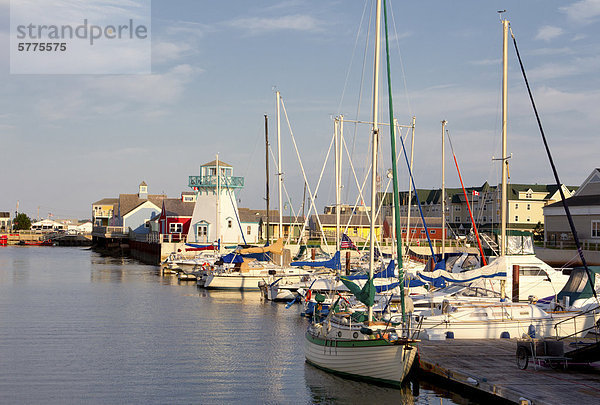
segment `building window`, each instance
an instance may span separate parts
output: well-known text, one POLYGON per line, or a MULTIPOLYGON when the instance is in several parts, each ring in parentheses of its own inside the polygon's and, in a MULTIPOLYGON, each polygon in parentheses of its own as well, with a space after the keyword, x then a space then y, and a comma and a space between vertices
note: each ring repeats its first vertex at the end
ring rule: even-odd
POLYGON ((232 228, 232 221, 230 218, 227 222, 228 226, 228 228, 232 228))
POLYGON ((251 226, 247 226, 247 235, 251 235, 251 226))
POLYGON ((527 204, 526 209, 529 210, 531 209, 531 204, 527 204))
POLYGON ((145 228, 149 228, 150 226, 150 221, 145 221, 145 228))
POLYGON ((432 234, 436 234, 436 230, 434 229, 432 229, 430 233, 432 234))
POLYGON ((527 217, 527 222, 530 222, 531 221, 530 217, 527 217))
POLYGON ((600 221, 596 220, 592 220, 594 221, 591 221, 591 237, 594 238, 600 238, 600 221))
POLYGON ((169 233, 182 233, 182 223, 170 223, 169 226, 169 233))
POLYGON ((519 207, 518 203, 515 204, 515 209, 518 209, 519 207))
POLYGON ((416 229, 412 229, 411 232, 413 234, 417 233, 416 232, 416 229))
POLYGON ((460 222, 460 217, 458 216, 455 217, 455 222, 460 222))
POLYGON ((208 226, 206 225, 199 225, 197 228, 197 236, 200 237, 206 237, 208 233, 207 230, 208 230, 208 226))
POLYGON ((519 217, 517 216, 515 216, 515 222, 518 222, 519 221, 519 217))
POLYGON ((527 193, 526 196, 527 199, 531 199, 532 197, 532 193, 527 193))
POLYGON ((487 209, 487 205, 484 204, 483 207, 483 211, 486 211, 487 209))
POLYGON ((487 221, 487 217, 485 216, 483 216, 483 223, 486 223, 487 221))
POLYGON ((456 206, 455 209, 455 211, 461 211, 461 206, 456 206))

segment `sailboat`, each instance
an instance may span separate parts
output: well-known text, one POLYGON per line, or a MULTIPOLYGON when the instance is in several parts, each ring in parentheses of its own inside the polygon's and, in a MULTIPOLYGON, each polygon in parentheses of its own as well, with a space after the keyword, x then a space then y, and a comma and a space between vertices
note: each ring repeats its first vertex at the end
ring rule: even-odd
MULTIPOLYGON (((405 322, 397 329, 388 322, 374 321, 373 316, 373 308, 375 289, 373 282, 374 266, 374 222, 376 205, 376 178, 377 146, 379 133, 378 122, 379 53, 380 43, 381 13, 382 0, 377 0, 376 11, 376 28, 374 60, 372 147, 371 217, 369 277, 362 289, 349 281, 345 283, 368 309, 366 316, 361 312, 336 312, 336 307, 344 301, 340 295, 337 299, 325 320, 312 323, 305 334, 304 352, 308 363, 327 371, 352 378, 394 385, 400 385, 413 365, 417 352, 415 345, 416 341, 410 338, 405 322)), ((400 295, 404 305, 404 294, 400 295)), ((388 80, 389 76, 389 57, 388 59, 388 80)), ((394 113, 390 108, 390 118, 394 113)), ((395 170, 395 159, 393 158, 393 167, 395 170)), ((395 200, 399 196, 396 189, 395 200)), ((386 16, 386 35, 387 33, 387 14, 386 16)), ((399 257, 401 261, 401 246, 399 257)), ((395 158, 394 149, 392 153, 395 158)))
MULTIPOLYGON (((413 314, 413 321, 421 323, 420 339, 442 339, 446 338, 471 339, 531 336, 536 337, 563 336, 583 336, 587 328, 597 322, 598 314, 590 313, 585 316, 573 317, 573 313, 563 312, 547 312, 530 302, 509 302, 506 298, 506 290, 510 291, 509 298, 513 296, 513 301, 519 301, 525 293, 530 295, 534 292, 544 297, 548 295, 556 295, 569 278, 532 255, 518 256, 506 254, 506 205, 507 155, 506 151, 507 75, 507 52, 509 21, 503 19, 503 115, 502 188, 501 255, 490 264, 475 270, 453 274, 438 269, 428 275, 418 274, 422 278, 430 277, 430 282, 437 278, 447 281, 467 283, 476 278, 481 279, 470 286, 485 286, 483 279, 500 289, 502 299, 488 300, 476 298, 453 296, 441 297, 441 302, 435 302, 430 298, 432 304, 430 309, 425 305, 413 314), (517 280, 529 288, 525 290, 513 290, 513 282, 517 280)), ((400 314, 389 318, 390 322, 401 319, 400 314)), ((514 287, 520 288, 516 282, 514 287)))

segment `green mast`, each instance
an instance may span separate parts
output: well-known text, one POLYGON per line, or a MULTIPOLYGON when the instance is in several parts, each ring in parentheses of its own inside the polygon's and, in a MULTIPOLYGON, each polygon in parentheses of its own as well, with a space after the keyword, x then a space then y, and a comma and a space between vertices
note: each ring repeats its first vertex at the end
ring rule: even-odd
POLYGON ((400 220, 399 199, 399 195, 397 174, 396 155, 395 128, 393 116, 393 104, 392 97, 391 74, 389 50, 388 28, 387 15, 387 1, 384 0, 384 17, 385 35, 387 71, 389 109, 390 131, 392 162, 393 186, 393 195, 395 218, 395 226, 397 242, 396 244, 398 268, 401 293, 401 305, 403 324, 405 321, 405 310, 404 287, 404 276, 402 256, 401 229, 400 220))

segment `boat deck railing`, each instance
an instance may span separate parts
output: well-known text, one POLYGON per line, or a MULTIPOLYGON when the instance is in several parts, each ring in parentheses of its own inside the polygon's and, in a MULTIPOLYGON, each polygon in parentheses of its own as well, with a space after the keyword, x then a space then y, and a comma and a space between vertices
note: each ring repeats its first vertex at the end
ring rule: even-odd
POLYGON ((594 322, 592 326, 579 330, 575 327, 575 332, 571 334, 564 336, 559 336, 559 326, 568 322, 574 322, 575 326, 578 318, 583 317, 587 317, 591 313, 600 313, 600 304, 590 309, 558 322, 554 326, 555 331, 557 340, 562 340, 587 332, 594 330, 595 332, 596 340, 600 334, 600 321, 594 322))

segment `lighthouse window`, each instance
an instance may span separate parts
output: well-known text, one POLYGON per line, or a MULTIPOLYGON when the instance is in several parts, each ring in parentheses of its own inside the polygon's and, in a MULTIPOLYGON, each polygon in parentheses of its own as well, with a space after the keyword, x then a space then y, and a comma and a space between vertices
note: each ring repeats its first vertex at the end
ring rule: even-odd
POLYGON ((227 222, 228 226, 228 228, 232 228, 232 220, 228 220, 227 222))

